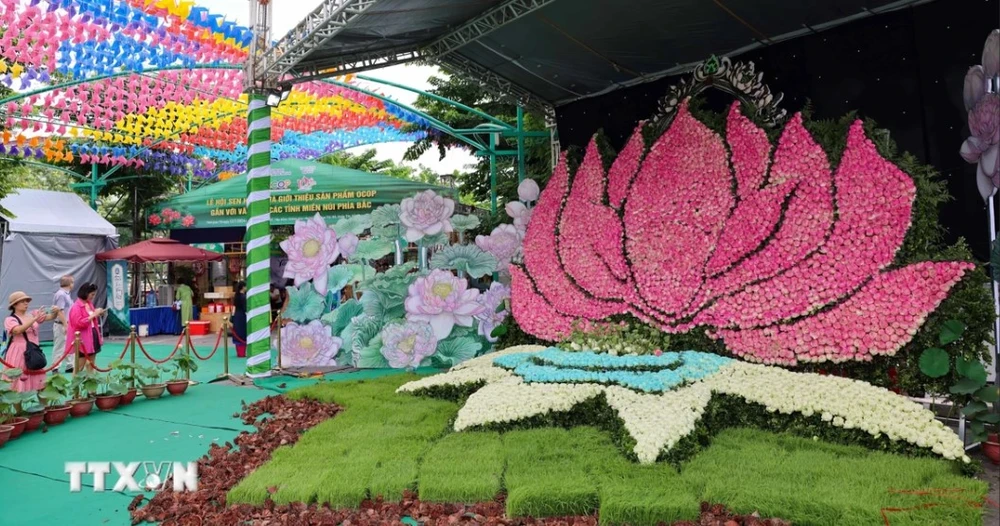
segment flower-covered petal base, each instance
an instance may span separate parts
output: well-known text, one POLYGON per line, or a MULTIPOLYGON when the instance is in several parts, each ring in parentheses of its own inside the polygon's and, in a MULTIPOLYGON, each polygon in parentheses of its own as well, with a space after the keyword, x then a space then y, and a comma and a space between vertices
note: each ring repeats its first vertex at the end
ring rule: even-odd
POLYGON ((472 360, 448 372, 403 385, 398 392, 433 395, 439 388, 473 388, 486 384, 470 395, 460 410, 454 426, 456 431, 479 427, 502 426, 552 414, 569 412, 580 405, 602 397, 634 442, 630 453, 642 463, 651 463, 670 455, 675 445, 693 435, 717 397, 740 401, 781 417, 807 419, 819 435, 825 427, 835 435, 834 427, 909 447, 952 460, 969 461, 961 440, 928 410, 902 396, 864 382, 839 377, 797 372, 690 351, 652 356, 613 356, 596 353, 573 353, 554 348, 522 346, 472 360), (660 377, 664 372, 679 376, 681 380, 669 387, 660 377))

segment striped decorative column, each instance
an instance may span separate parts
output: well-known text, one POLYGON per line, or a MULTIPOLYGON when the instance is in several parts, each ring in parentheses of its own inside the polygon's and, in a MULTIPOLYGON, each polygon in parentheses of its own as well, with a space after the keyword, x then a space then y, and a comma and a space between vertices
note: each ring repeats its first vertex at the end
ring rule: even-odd
POLYGON ((270 376, 271 367, 270 344, 270 302, 269 297, 270 265, 270 158, 271 154, 270 127, 270 108, 266 103, 266 94, 252 91, 249 96, 247 183, 247 298, 247 376, 254 378, 270 376))

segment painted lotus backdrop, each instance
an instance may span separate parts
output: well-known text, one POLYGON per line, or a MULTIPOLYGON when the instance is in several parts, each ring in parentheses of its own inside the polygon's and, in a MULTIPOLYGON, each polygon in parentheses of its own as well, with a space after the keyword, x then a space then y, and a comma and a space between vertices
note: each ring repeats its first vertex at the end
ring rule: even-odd
MULTIPOLYGON (((415 194, 396 205, 383 206, 366 215, 349 216, 329 226, 319 214, 307 220, 296 221, 293 234, 279 244, 288 259, 283 276, 294 281, 283 317, 288 321, 279 333, 283 364, 294 366, 324 366, 347 365, 363 368, 414 368, 424 366, 447 368, 490 351, 497 339, 493 332, 503 324, 509 313, 509 264, 520 257, 521 244, 530 215, 530 204, 538 198, 539 186, 529 179, 521 185, 522 202, 507 203, 511 224, 501 224, 485 235, 466 235, 481 226, 477 216, 454 215, 455 202, 430 190, 415 194), (372 263, 393 254, 398 264, 383 272, 377 272, 372 263), (402 263, 402 252, 411 242, 417 245, 419 261, 402 263), (470 285, 469 278, 477 280, 493 275, 499 278, 481 290, 470 285), (354 296, 340 298, 340 292, 350 284, 354 296)), ((277 337, 271 346, 278 347, 277 337)))

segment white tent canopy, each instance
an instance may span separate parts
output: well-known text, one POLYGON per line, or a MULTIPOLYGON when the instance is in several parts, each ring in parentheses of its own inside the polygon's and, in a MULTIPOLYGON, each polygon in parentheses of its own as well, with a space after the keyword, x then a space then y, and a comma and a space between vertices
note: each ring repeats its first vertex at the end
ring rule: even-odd
POLYGON ((114 226, 89 207, 79 195, 72 193, 42 190, 20 189, 0 200, 0 207, 10 211, 14 217, 0 216, 9 223, 8 232, 91 235, 116 237, 117 232, 114 226))
MULTIPOLYGON (((0 215, 0 298, 5 310, 7 296, 15 291, 23 291, 33 298, 32 306, 51 305, 61 277, 68 274, 74 276, 78 288, 84 281, 98 284, 98 304, 103 306, 106 283, 106 266, 95 259, 96 254, 118 247, 116 228, 88 206, 81 197, 73 193, 20 189, 0 200, 0 205, 11 212, 11 217, 0 215)), ((39 333, 42 340, 51 339, 52 323, 45 323, 39 333)))

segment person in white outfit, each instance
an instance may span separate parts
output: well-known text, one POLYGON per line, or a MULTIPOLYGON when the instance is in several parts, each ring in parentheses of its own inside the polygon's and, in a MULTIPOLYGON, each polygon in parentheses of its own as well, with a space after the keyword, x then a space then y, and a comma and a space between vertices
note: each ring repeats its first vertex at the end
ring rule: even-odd
MULTIPOLYGON (((68 313, 74 302, 71 294, 74 284, 74 280, 73 276, 67 275, 60 278, 60 289, 54 294, 53 301, 53 305, 59 307, 58 315, 54 321, 53 330, 53 342, 52 357, 49 363, 53 364, 61 358, 65 352, 68 320, 67 319, 68 313)), ((63 370, 67 373, 73 372, 74 357, 71 356, 62 363, 63 370)), ((57 374, 58 370, 53 368, 53 374, 57 374)))

